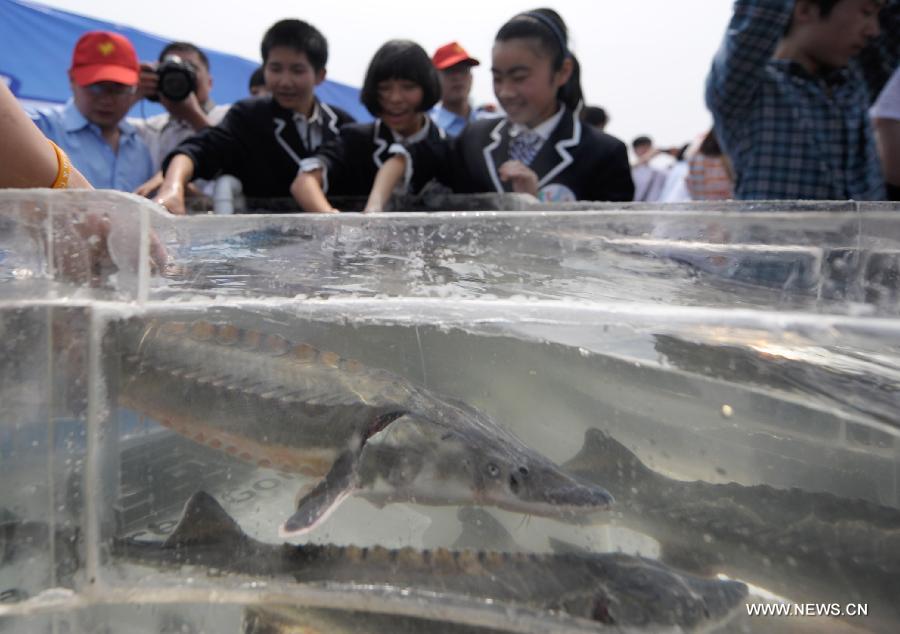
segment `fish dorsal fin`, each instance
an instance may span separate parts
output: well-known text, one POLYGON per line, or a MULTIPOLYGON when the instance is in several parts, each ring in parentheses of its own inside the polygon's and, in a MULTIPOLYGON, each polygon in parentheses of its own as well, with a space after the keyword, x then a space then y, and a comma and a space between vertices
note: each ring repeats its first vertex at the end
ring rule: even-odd
POLYGON ((636 455, 624 445, 606 432, 592 427, 586 431, 583 447, 576 456, 564 464, 564 468, 583 476, 594 477, 612 478, 616 481, 626 481, 631 482, 653 477, 655 473, 642 463, 636 455))
POLYGON ((176 548, 184 546, 231 544, 244 540, 246 536, 236 522, 210 494, 201 491, 192 495, 186 503, 182 516, 171 535, 163 542, 163 548, 176 548))

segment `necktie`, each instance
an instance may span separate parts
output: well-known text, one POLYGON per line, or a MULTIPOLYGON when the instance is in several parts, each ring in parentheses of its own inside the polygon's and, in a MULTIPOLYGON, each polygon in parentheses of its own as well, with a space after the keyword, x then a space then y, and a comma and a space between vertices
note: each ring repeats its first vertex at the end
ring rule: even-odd
POLYGON ((536 133, 532 131, 523 131, 510 141, 509 152, 510 159, 520 161, 526 165, 531 164, 543 143, 543 139, 536 133))

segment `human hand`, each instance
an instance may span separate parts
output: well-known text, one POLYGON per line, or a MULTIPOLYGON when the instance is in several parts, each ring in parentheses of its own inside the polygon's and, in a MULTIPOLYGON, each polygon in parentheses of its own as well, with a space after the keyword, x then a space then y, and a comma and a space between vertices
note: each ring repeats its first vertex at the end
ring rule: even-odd
POLYGON ((140 62, 140 68, 138 89, 135 95, 135 101, 146 98, 153 100, 157 99, 158 89, 158 75, 156 71, 156 64, 149 62, 140 62))
POLYGON ((361 212, 365 214, 370 214, 379 213, 383 212, 383 205, 379 203, 369 201, 361 212))
POLYGON ((165 208, 171 213, 177 215, 185 215, 186 212, 183 186, 177 183, 167 184, 164 183, 154 201, 165 208))
POLYGON ((164 181, 163 175, 161 171, 159 171, 148 180, 137 188, 134 193, 142 197, 151 198, 153 194, 157 192, 162 185, 164 181))
POLYGON ((538 178, 536 173, 523 163, 519 161, 510 160, 501 165, 498 172, 501 181, 506 182, 511 182, 514 192, 519 193, 526 193, 537 196, 538 192, 538 178))
POLYGON ((197 98, 196 94, 192 92, 183 101, 173 101, 160 94, 159 101, 163 105, 173 118, 181 120, 190 124, 195 130, 199 130, 209 125, 206 114, 197 98))
MULTIPOLYGON (((107 214, 89 212, 74 221, 66 215, 55 219, 53 255, 55 268, 64 279, 79 284, 100 285, 108 275, 117 270, 139 270, 139 264, 135 250, 138 224, 136 218, 118 214, 113 217, 107 214)), ((151 231, 149 235, 149 267, 151 274, 157 274, 166 267, 168 256, 165 248, 157 235, 151 231)))

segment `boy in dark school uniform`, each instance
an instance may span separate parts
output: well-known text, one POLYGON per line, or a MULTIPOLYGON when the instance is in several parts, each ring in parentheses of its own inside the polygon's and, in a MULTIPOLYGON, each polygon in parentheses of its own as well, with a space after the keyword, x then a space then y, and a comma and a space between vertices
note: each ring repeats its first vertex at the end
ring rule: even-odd
POLYGON ((312 155, 323 144, 337 137, 341 126, 354 121, 350 114, 317 100, 313 89, 325 79, 328 50, 324 36, 312 26, 300 20, 282 20, 271 27, 264 36, 261 46, 266 87, 272 95, 243 100, 234 104, 220 125, 208 128, 184 142, 167 157, 163 165, 165 179, 156 200, 174 214, 184 213, 184 191, 186 184, 195 178, 211 179, 221 174, 232 174, 241 180, 244 196, 253 198, 286 197, 304 159, 312 155))
POLYGON ((547 8, 517 15, 499 30, 495 42, 492 65, 495 94, 506 113, 506 118, 471 122, 457 139, 437 142, 425 142, 406 147, 395 145, 390 150, 396 155, 380 170, 365 211, 380 211, 401 179, 405 179, 414 192, 434 178, 460 193, 493 192, 529 192, 547 203, 578 200, 631 201, 634 191, 626 147, 622 142, 582 122, 579 116, 583 101, 577 59, 568 51, 566 27, 559 15, 547 8))
POLYGON ((447 137, 444 131, 433 122, 427 113, 441 97, 440 79, 423 47, 409 40, 391 40, 383 45, 374 55, 366 74, 360 99, 376 119, 373 123, 348 125, 342 128, 340 137, 322 146, 313 158, 304 161, 301 172, 291 187, 291 193, 304 210, 312 212, 336 212, 325 196, 365 196, 369 194, 377 171, 391 155, 390 148, 395 144, 408 144, 420 141, 437 142, 447 137))

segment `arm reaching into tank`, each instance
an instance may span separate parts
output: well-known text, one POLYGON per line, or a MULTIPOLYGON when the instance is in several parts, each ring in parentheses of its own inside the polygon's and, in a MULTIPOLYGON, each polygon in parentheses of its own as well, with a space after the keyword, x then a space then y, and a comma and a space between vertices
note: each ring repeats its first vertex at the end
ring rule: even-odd
POLYGON ((91 185, 79 171, 73 167, 64 153, 60 154, 29 118, 7 86, 0 82, 0 136, 4 141, 0 146, 0 188, 24 188, 47 187, 75 189, 92 189, 91 185))
POLYGON ((321 213, 334 213, 338 212, 327 199, 323 190, 323 184, 322 168, 309 172, 300 171, 290 187, 291 194, 301 208, 306 212, 321 213))
POLYGON ((398 185, 404 178, 408 157, 403 154, 396 154, 383 164, 376 175, 370 194, 364 209, 364 213, 374 213, 383 211, 385 205, 398 185))
POLYGON ((188 183, 192 180, 195 169, 193 160, 187 154, 177 154, 171 161, 165 171, 164 181, 159 189, 158 195, 155 201, 173 214, 182 215, 186 214, 185 201, 185 189, 188 183))

